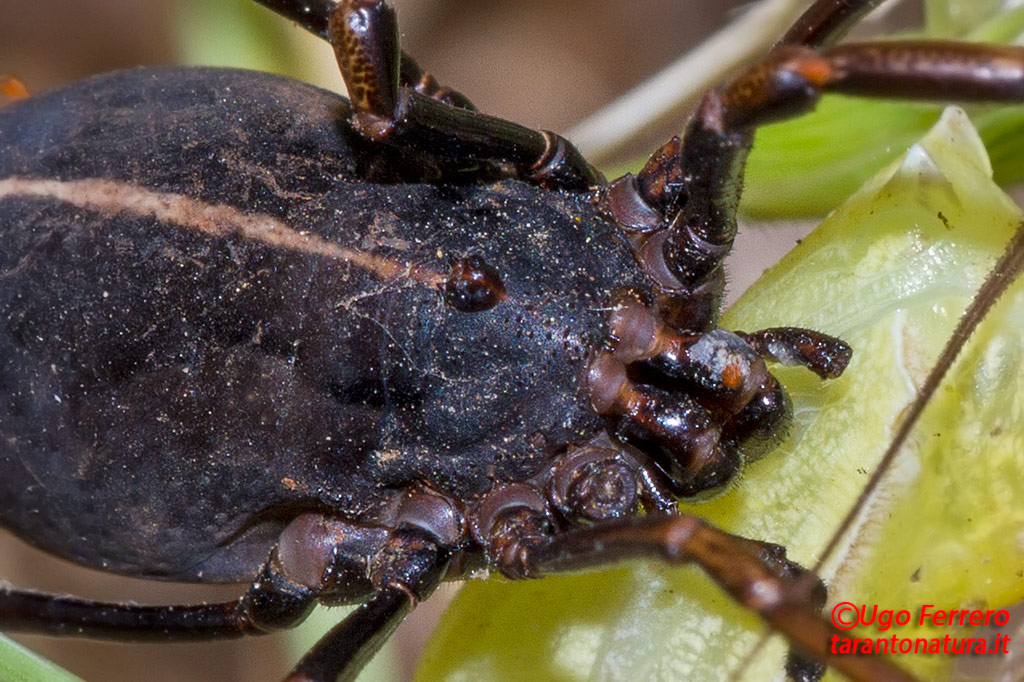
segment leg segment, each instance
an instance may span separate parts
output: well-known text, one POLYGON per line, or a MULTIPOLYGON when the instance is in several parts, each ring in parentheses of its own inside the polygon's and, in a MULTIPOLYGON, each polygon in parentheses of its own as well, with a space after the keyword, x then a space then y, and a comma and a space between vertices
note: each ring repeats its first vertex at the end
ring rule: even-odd
POLYGON ((258 3, 268 8, 274 12, 295 22, 304 29, 325 40, 329 40, 328 21, 331 13, 337 5, 337 0, 254 0, 258 3))
POLYGON ((804 366, 823 379, 833 379, 839 377, 845 370, 852 356, 852 350, 849 345, 837 338, 807 329, 791 327, 782 327, 760 330, 752 333, 734 332, 765 359, 788 366, 804 366))
POLYGON ((780 40, 778 45, 793 44, 813 47, 832 44, 843 38, 850 29, 872 10, 880 5, 885 0, 816 0, 801 16, 780 40))
POLYGON ((388 547, 389 531, 383 528, 357 525, 317 514, 303 514, 291 522, 282 533, 268 560, 240 600, 220 604, 156 606, 102 603, 39 593, 0 589, 0 630, 5 630, 119 639, 130 641, 165 641, 227 638, 270 632, 298 625, 327 593, 334 603, 350 603, 372 593, 367 557, 375 556, 388 547))
POLYGON ((510 165, 513 176, 549 187, 583 189, 603 182, 601 174, 590 166, 567 140, 553 133, 535 130, 479 114, 467 107, 469 101, 457 93, 437 86, 433 79, 426 78, 412 60, 403 60, 398 44, 398 29, 393 10, 385 2, 370 0, 343 0, 330 15, 329 34, 353 104, 353 126, 362 136, 374 141, 419 150, 435 156, 475 165, 484 160, 510 165))
MULTIPOLYGON (((292 20, 308 31, 331 43, 332 39, 329 24, 329 18, 339 3, 335 0, 254 0, 280 15, 292 20)), ((440 86, 432 76, 422 70, 408 54, 401 52, 400 57, 399 79, 402 86, 412 88, 424 95, 438 99, 450 105, 475 110, 475 108, 465 96, 449 88, 440 86)))
POLYGON ((700 568, 741 605, 755 612, 799 649, 835 668, 857 682, 911 682, 914 678, 879 657, 830 656, 830 637, 841 634, 820 615, 821 584, 800 575, 804 572, 780 557, 779 548, 739 538, 712 527, 695 517, 687 515, 656 515, 643 518, 612 521, 554 536, 543 543, 535 543, 521 549, 520 558, 525 576, 536 577, 568 571, 597 568, 617 561, 642 557, 652 557, 679 564, 694 564, 700 568))
POLYGON ((414 606, 414 601, 407 592, 397 588, 389 588, 381 591, 329 631, 301 660, 287 677, 285 682, 346 682, 355 678, 358 673, 380 648, 414 606))
MULTIPOLYGON (((910 41, 840 45, 817 50, 797 45, 782 45, 759 63, 723 87, 706 95, 687 129, 683 143, 673 139, 655 154, 637 177, 627 176, 610 185, 601 202, 607 214, 626 229, 640 233, 638 248, 660 288, 680 301, 699 293, 706 306, 714 304, 713 290, 720 288, 722 259, 731 250, 745 162, 756 126, 810 112, 822 94, 830 92, 873 97, 901 97, 914 99, 1015 102, 1024 100, 1024 48, 983 45, 910 41), (650 247, 662 249, 663 263, 645 253, 650 247)), ((714 310, 688 311, 687 318, 695 320, 714 319, 714 310)), ((857 2, 842 5, 854 14, 868 5, 857 2)), ((829 24, 826 17, 814 26, 829 24)), ((813 8, 833 6, 821 2, 813 8)))
POLYGON ((818 50, 795 46, 783 46, 721 89, 720 126, 727 130, 740 130, 803 114, 811 110, 821 95, 829 92, 862 96, 930 100, 953 99, 966 102, 1018 102, 1024 99, 1024 50, 1016 47, 934 41, 893 42, 847 44, 818 50))
POLYGON ((682 333, 639 302, 626 300, 618 304, 610 315, 609 329, 614 349, 599 354, 589 368, 588 379, 593 407, 608 420, 609 433, 646 453, 671 481, 673 494, 687 498, 723 487, 738 472, 744 461, 758 458, 774 448, 785 435, 790 416, 788 398, 778 381, 769 373, 765 359, 805 367, 826 379, 840 376, 852 356, 850 347, 839 339, 801 328, 775 328, 748 334, 717 329, 682 333))
POLYGON ((297 625, 310 613, 316 602, 316 595, 311 590, 290 582, 268 563, 244 596, 239 600, 217 604, 153 606, 98 602, 42 593, 0 588, 0 630, 117 639, 123 641, 176 641, 230 638, 267 633, 297 625))
POLYGON ((287 678, 287 682, 343 682, 353 680, 419 600, 424 599, 432 593, 447 570, 448 552, 440 548, 435 538, 421 529, 406 528, 394 532, 387 547, 374 558, 371 574, 376 590, 374 596, 325 635, 300 661, 287 678))
POLYGON ((754 127, 809 112, 823 93, 830 92, 877 97, 902 97, 918 99, 955 99, 963 101, 1024 101, 1024 51, 1020 48, 933 42, 894 42, 843 45, 820 50, 785 45, 720 90, 708 94, 688 129, 680 156, 681 167, 700 169, 682 190, 688 201, 673 219, 663 251, 667 265, 685 289, 697 287, 715 275, 725 254, 731 249, 744 166, 754 127))

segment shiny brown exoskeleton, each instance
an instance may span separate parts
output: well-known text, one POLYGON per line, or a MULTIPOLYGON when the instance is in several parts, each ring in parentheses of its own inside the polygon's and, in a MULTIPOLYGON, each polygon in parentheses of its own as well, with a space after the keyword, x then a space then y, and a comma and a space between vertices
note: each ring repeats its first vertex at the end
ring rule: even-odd
POLYGON ((197 639, 262 633, 299 623, 316 603, 364 603, 302 659, 289 679, 321 682, 351 676, 408 611, 441 581, 486 566, 518 579, 648 554, 698 566, 795 644, 790 672, 807 680, 817 675, 802 653, 827 662, 858 680, 907 680, 911 677, 877 657, 828 657, 832 628, 820 615, 822 589, 775 546, 731 536, 677 510, 674 501, 721 491, 749 459, 768 452, 786 430, 786 396, 765 361, 803 365, 824 378, 839 376, 851 355, 845 343, 816 331, 781 327, 742 334, 715 328, 745 160, 756 125, 809 110, 823 92, 985 100, 1024 100, 1024 50, 939 43, 832 44, 877 0, 818 0, 761 63, 705 96, 682 138, 667 142, 639 173, 607 183, 565 139, 479 114, 460 93, 441 87, 398 49, 395 16, 384 2, 261 0, 332 42, 352 101, 285 79, 247 72, 193 69, 142 70, 103 76, 7 107, 0 120, 0 522, 38 547, 86 565, 133 575, 181 580, 252 583, 238 602, 181 607, 104 604, 10 589, 0 590, 0 624, 4 629, 135 639, 197 639))

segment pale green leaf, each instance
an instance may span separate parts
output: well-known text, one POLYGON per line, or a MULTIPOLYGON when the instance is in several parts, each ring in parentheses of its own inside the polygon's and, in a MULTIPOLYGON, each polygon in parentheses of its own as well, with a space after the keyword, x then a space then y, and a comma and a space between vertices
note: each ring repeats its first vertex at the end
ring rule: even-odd
POLYGON ((0 681, 5 682, 82 682, 79 678, 73 675, 0 634, 0 681))

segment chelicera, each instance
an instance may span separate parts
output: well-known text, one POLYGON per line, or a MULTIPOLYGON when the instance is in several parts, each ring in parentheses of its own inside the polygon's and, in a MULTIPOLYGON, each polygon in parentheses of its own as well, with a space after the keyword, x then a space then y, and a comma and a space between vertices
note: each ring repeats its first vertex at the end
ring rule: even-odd
POLYGON ((218 604, 164 607, 105 604, 11 589, 0 591, 0 625, 9 630, 137 639, 197 639, 265 633, 300 622, 315 603, 363 603, 299 662, 289 679, 322 681, 351 676, 409 610, 441 582, 486 567, 518 580, 649 554, 696 565, 793 643, 790 673, 808 680, 820 673, 807 657, 825 661, 857 680, 907 680, 911 677, 879 658, 829 657, 821 585, 772 544, 732 536, 677 510, 676 500, 721 492, 746 460, 767 454, 786 428, 786 397, 765 361, 802 365, 825 379, 842 373, 851 351, 842 341, 816 331, 783 327, 743 333, 715 328, 746 155, 757 125, 808 111, 823 92, 983 100, 1020 100, 1024 50, 942 43, 833 44, 877 2, 818 0, 763 61, 703 98, 683 137, 664 144, 639 173, 608 182, 564 138, 480 115, 463 95, 439 85, 398 49, 396 17, 384 2, 268 1, 264 3, 331 41, 352 99, 351 104, 297 83, 262 75, 218 70, 155 70, 106 75, 0 112, 0 201, 7 244, 0 270, 3 471, 0 517, 5 526, 51 553, 116 572, 179 580, 252 583, 239 600, 218 604), (98 153, 142 136, 148 151, 130 160, 98 153))

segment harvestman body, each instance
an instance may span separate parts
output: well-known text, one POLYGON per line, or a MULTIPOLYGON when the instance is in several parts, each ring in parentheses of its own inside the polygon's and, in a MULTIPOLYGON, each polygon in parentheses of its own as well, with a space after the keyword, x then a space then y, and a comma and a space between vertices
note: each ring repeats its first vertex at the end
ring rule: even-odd
MULTIPOLYGON (((724 256, 731 250, 744 163, 757 125, 809 111, 822 93, 993 101, 1024 100, 1024 49, 944 43, 899 42, 834 45, 878 1, 816 1, 764 60, 703 98, 682 139, 671 139, 638 172, 608 183, 564 138, 482 115, 461 94, 439 85, 398 48, 395 15, 384 2, 263 2, 329 40, 335 50, 352 102, 273 76, 222 70, 145 70, 103 76, 0 111, 0 216, 8 249, 0 261, 0 388, 3 392, 0 521, 34 545, 83 564, 138 576, 252 584, 237 602, 168 607, 105 604, 11 589, 0 590, 0 626, 7 630, 155 640, 215 638, 267 632, 299 623, 317 603, 363 603, 303 658, 289 680, 350 679, 404 616, 440 582, 486 565, 511 578, 535 577, 645 555, 696 565, 793 643, 790 672, 807 680, 820 674, 806 654, 863 681, 913 679, 881 658, 828 656, 832 628, 819 613, 825 597, 819 582, 772 544, 732 536, 676 509, 676 501, 719 489, 777 442, 789 416, 786 396, 764 361, 802 365, 825 379, 841 375, 851 354, 844 342, 815 331, 783 327, 744 333, 716 329, 724 256), (142 136, 146 151, 128 160, 109 151, 142 136)), ((1019 269, 1019 236, 957 330, 893 444, 894 453, 972 328, 1019 269)))

